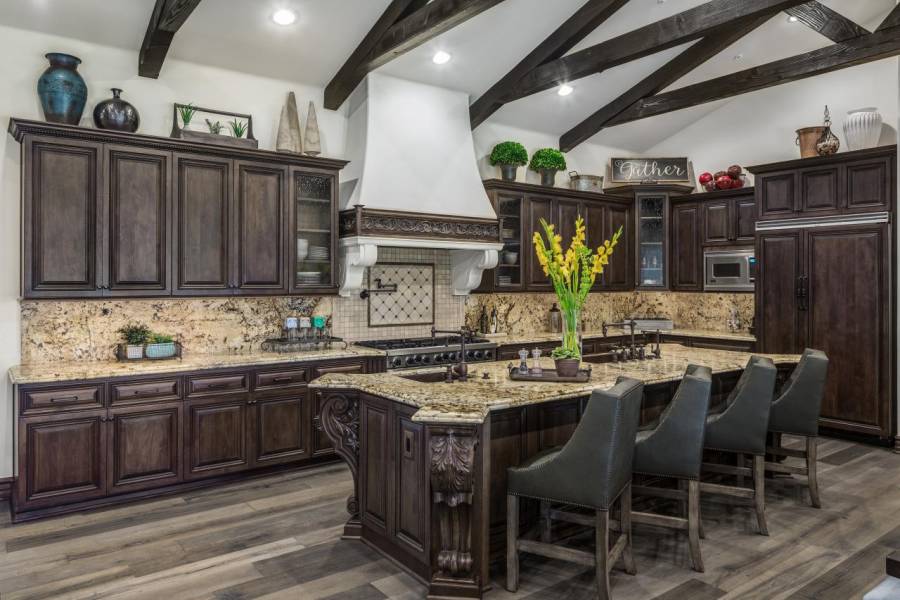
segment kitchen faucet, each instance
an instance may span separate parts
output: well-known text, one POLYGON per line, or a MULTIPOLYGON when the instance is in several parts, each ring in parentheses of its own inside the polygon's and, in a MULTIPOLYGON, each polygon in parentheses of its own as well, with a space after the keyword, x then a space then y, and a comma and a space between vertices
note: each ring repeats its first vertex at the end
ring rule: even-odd
POLYGON ((457 330, 439 330, 432 326, 431 331, 431 336, 433 340, 437 333, 457 335, 460 337, 460 343, 459 362, 452 367, 448 365, 448 381, 452 381, 455 378, 463 382, 467 382, 467 375, 468 369, 466 361, 466 345, 468 340, 474 336, 474 332, 469 328, 464 326, 457 330))

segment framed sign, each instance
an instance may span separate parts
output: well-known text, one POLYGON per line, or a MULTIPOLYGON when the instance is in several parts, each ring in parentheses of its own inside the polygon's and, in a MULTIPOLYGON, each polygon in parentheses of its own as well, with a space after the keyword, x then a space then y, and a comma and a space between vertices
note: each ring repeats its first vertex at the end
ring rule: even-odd
POLYGON ((692 183, 688 158, 684 157, 677 158, 610 158, 610 182, 621 184, 654 183, 692 183))

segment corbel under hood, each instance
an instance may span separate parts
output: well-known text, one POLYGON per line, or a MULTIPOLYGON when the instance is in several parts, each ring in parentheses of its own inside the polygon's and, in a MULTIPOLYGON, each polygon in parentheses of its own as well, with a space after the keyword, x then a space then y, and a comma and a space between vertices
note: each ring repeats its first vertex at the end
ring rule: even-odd
POLYGON ((453 294, 464 295, 479 285, 483 271, 496 267, 501 246, 497 217, 483 186, 477 165, 469 118, 469 97, 464 93, 372 73, 350 98, 348 141, 350 163, 344 172, 345 181, 341 185, 341 296, 348 296, 362 289, 365 269, 376 264, 380 246, 443 249, 451 252, 453 294))

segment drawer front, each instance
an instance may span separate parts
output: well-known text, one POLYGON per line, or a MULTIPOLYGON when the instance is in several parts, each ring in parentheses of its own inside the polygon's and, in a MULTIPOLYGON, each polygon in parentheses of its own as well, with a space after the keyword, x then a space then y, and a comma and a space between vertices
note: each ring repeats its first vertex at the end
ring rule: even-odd
POLYGON ((335 365, 331 365, 316 367, 316 377, 330 373, 364 373, 364 365, 361 363, 348 363, 350 364, 335 365))
POLYGON ((111 405, 130 403, 141 401, 156 400, 171 401, 180 399, 180 393, 179 378, 144 381, 133 381, 110 384, 110 401, 111 405))
POLYGON ((22 414, 41 412, 50 412, 72 410, 104 408, 103 384, 95 384, 86 386, 53 388, 25 391, 23 397, 22 414))
POLYGON ((254 384, 254 390, 276 389, 292 387, 304 385, 308 382, 308 370, 304 368, 297 368, 293 369, 285 369, 274 371, 259 372, 255 373, 254 384))
POLYGON ((188 395, 193 396, 206 395, 227 392, 245 392, 249 390, 249 377, 247 373, 236 373, 211 376, 203 376, 189 377, 187 387, 188 395))

